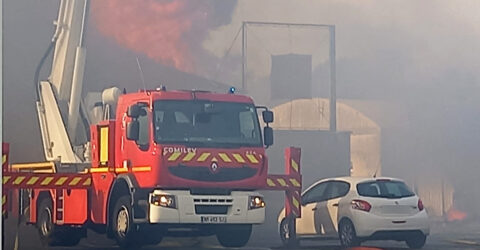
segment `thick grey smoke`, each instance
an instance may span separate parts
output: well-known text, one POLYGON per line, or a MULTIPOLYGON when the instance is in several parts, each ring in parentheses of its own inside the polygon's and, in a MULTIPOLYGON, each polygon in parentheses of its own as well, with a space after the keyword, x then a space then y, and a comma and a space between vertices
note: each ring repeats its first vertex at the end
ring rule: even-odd
MULTIPOLYGON (((233 14, 232 23, 211 31, 208 39, 203 42, 204 47, 219 58, 223 57, 242 21, 264 21, 302 23, 331 24, 336 25, 337 67, 338 98, 369 100, 377 103, 375 119, 382 127, 382 173, 420 181, 433 175, 447 175, 455 188, 456 205, 475 213, 480 206, 471 201, 480 199, 476 191, 479 187, 475 178, 480 174, 478 159, 478 145, 480 141, 480 72, 478 68, 480 64, 480 35, 479 20, 480 1, 384 1, 380 0, 360 1, 336 1, 245 0, 239 2, 233 14)), ((272 31, 269 39, 268 29, 256 32, 262 36, 263 42, 273 51, 277 44, 284 42, 272 31)), ((255 67, 249 68, 250 77, 267 75, 270 67, 255 67)), ((237 42, 229 54, 240 57, 241 47, 237 42)), ((249 62, 258 62, 265 59, 252 52, 249 56, 249 62)), ((239 78, 238 69, 230 75, 239 78)), ((373 110, 365 110, 368 115, 373 110)), ((311 43, 319 41, 312 38, 311 43)), ((306 47, 313 45, 306 43, 306 47)))
MULTIPOLYGON (((243 21, 265 21, 328 24, 336 24, 338 98, 372 100, 384 104, 377 120, 382 126, 382 162, 384 174, 405 177, 415 177, 417 170, 439 172, 448 175, 454 183, 457 196, 467 208, 479 208, 478 204, 466 203, 480 199, 474 191, 479 189, 476 178, 480 173, 478 159, 478 146, 480 142, 480 93, 479 82, 480 50, 479 1, 469 0, 459 2, 446 0, 434 1, 333 0, 329 1, 303 0, 248 0, 224 2, 213 1, 217 15, 211 19, 211 29, 207 38, 198 42, 205 50, 195 52, 196 60, 210 64, 202 76, 215 80, 219 70, 234 76, 226 80, 239 83, 240 49, 238 42, 232 48, 229 58, 223 58, 243 21)), ((35 110, 33 79, 35 68, 53 33, 52 21, 57 17, 58 1, 17 0, 4 2, 4 105, 4 133, 6 140, 12 144, 12 160, 16 162, 35 161, 42 159, 42 152, 35 110)), ((148 87, 155 87, 160 84, 170 84, 173 88, 179 83, 208 81, 197 76, 187 75, 156 63, 127 49, 104 37, 90 23, 86 42, 88 47, 85 85, 87 89, 97 90, 114 85, 127 88, 130 92, 142 87, 135 59, 138 55, 143 65, 148 87)), ((316 65, 322 65, 326 61, 319 60, 316 65)), ((45 78, 48 66, 42 74, 45 78)), ((274 39, 265 42, 276 43, 274 39)), ((268 34, 261 35, 268 38, 268 34)))

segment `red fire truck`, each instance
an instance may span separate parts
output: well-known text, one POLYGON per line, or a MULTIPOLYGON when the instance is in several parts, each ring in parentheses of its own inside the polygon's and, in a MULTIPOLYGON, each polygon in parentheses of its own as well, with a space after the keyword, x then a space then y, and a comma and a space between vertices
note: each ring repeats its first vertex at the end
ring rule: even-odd
MULTIPOLYGON (((265 200, 258 190, 264 189, 287 190, 287 213, 294 217, 299 216, 301 180, 299 165, 300 151, 292 148, 286 150, 287 175, 268 175, 268 163, 264 148, 273 144, 273 133, 269 125, 273 120, 273 113, 265 107, 256 107, 250 97, 235 94, 233 88, 224 94, 201 91, 170 91, 162 87, 155 90, 141 90, 135 93, 127 93, 114 87, 99 93, 88 93, 83 101, 81 93, 85 60, 84 25, 88 4, 87 0, 62 0, 52 42, 37 70, 37 109, 46 162, 14 164, 2 175, 5 190, 19 190, 19 209, 26 217, 27 223, 36 225, 44 243, 48 245, 75 245, 85 236, 87 228, 116 239, 119 245, 126 248, 159 243, 163 236, 216 235, 221 245, 228 247, 242 247, 248 242, 253 225, 263 223, 265 216, 265 200), (38 81, 40 69, 53 49, 51 73, 46 81, 38 81), (262 131, 259 119, 259 109, 266 124, 262 131)), ((7 199, 15 200, 14 196, 7 199)))

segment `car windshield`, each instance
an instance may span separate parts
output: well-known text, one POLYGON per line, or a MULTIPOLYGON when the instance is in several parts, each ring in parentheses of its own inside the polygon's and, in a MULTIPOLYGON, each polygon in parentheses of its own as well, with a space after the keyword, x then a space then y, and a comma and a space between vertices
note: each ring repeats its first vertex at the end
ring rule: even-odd
POLYGON ((359 195, 369 197, 393 198, 397 198, 410 197, 415 195, 408 187, 406 184, 400 181, 382 180, 378 180, 374 181, 371 181, 357 184, 357 190, 359 195))
POLYGON ((262 146, 260 127, 257 114, 256 109, 252 104, 244 103, 221 102, 203 101, 205 100, 192 101, 162 100, 154 102, 154 112, 153 116, 155 141, 158 143, 172 143, 181 144, 189 146, 203 146, 207 147, 226 146, 238 147, 245 146, 262 146))

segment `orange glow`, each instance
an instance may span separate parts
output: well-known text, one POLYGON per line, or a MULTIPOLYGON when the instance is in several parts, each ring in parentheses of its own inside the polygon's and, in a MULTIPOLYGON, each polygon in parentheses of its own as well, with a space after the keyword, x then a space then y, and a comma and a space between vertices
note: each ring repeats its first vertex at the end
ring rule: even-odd
POLYGON ((206 27, 207 21, 207 6, 196 1, 182 0, 99 0, 95 1, 91 1, 91 7, 94 24, 102 34, 113 39, 119 44, 136 52, 141 53, 158 62, 175 67, 180 70, 187 72, 193 72, 193 67, 191 50, 189 43, 199 43, 202 41, 193 41, 187 37, 193 32, 206 27))
POLYGON ((447 221, 451 222, 454 221, 460 221, 464 220, 467 216, 467 214, 466 213, 456 209, 452 207, 447 213, 447 221))

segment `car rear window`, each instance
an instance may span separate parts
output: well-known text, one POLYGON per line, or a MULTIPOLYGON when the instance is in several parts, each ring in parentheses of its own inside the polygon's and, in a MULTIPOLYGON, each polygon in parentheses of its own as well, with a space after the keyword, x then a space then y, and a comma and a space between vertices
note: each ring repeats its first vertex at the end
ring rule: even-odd
POLYGON ((393 198, 397 198, 410 197, 415 195, 409 188, 406 184, 400 181, 382 180, 378 180, 374 181, 371 181, 357 184, 357 191, 359 195, 367 197, 393 198))

